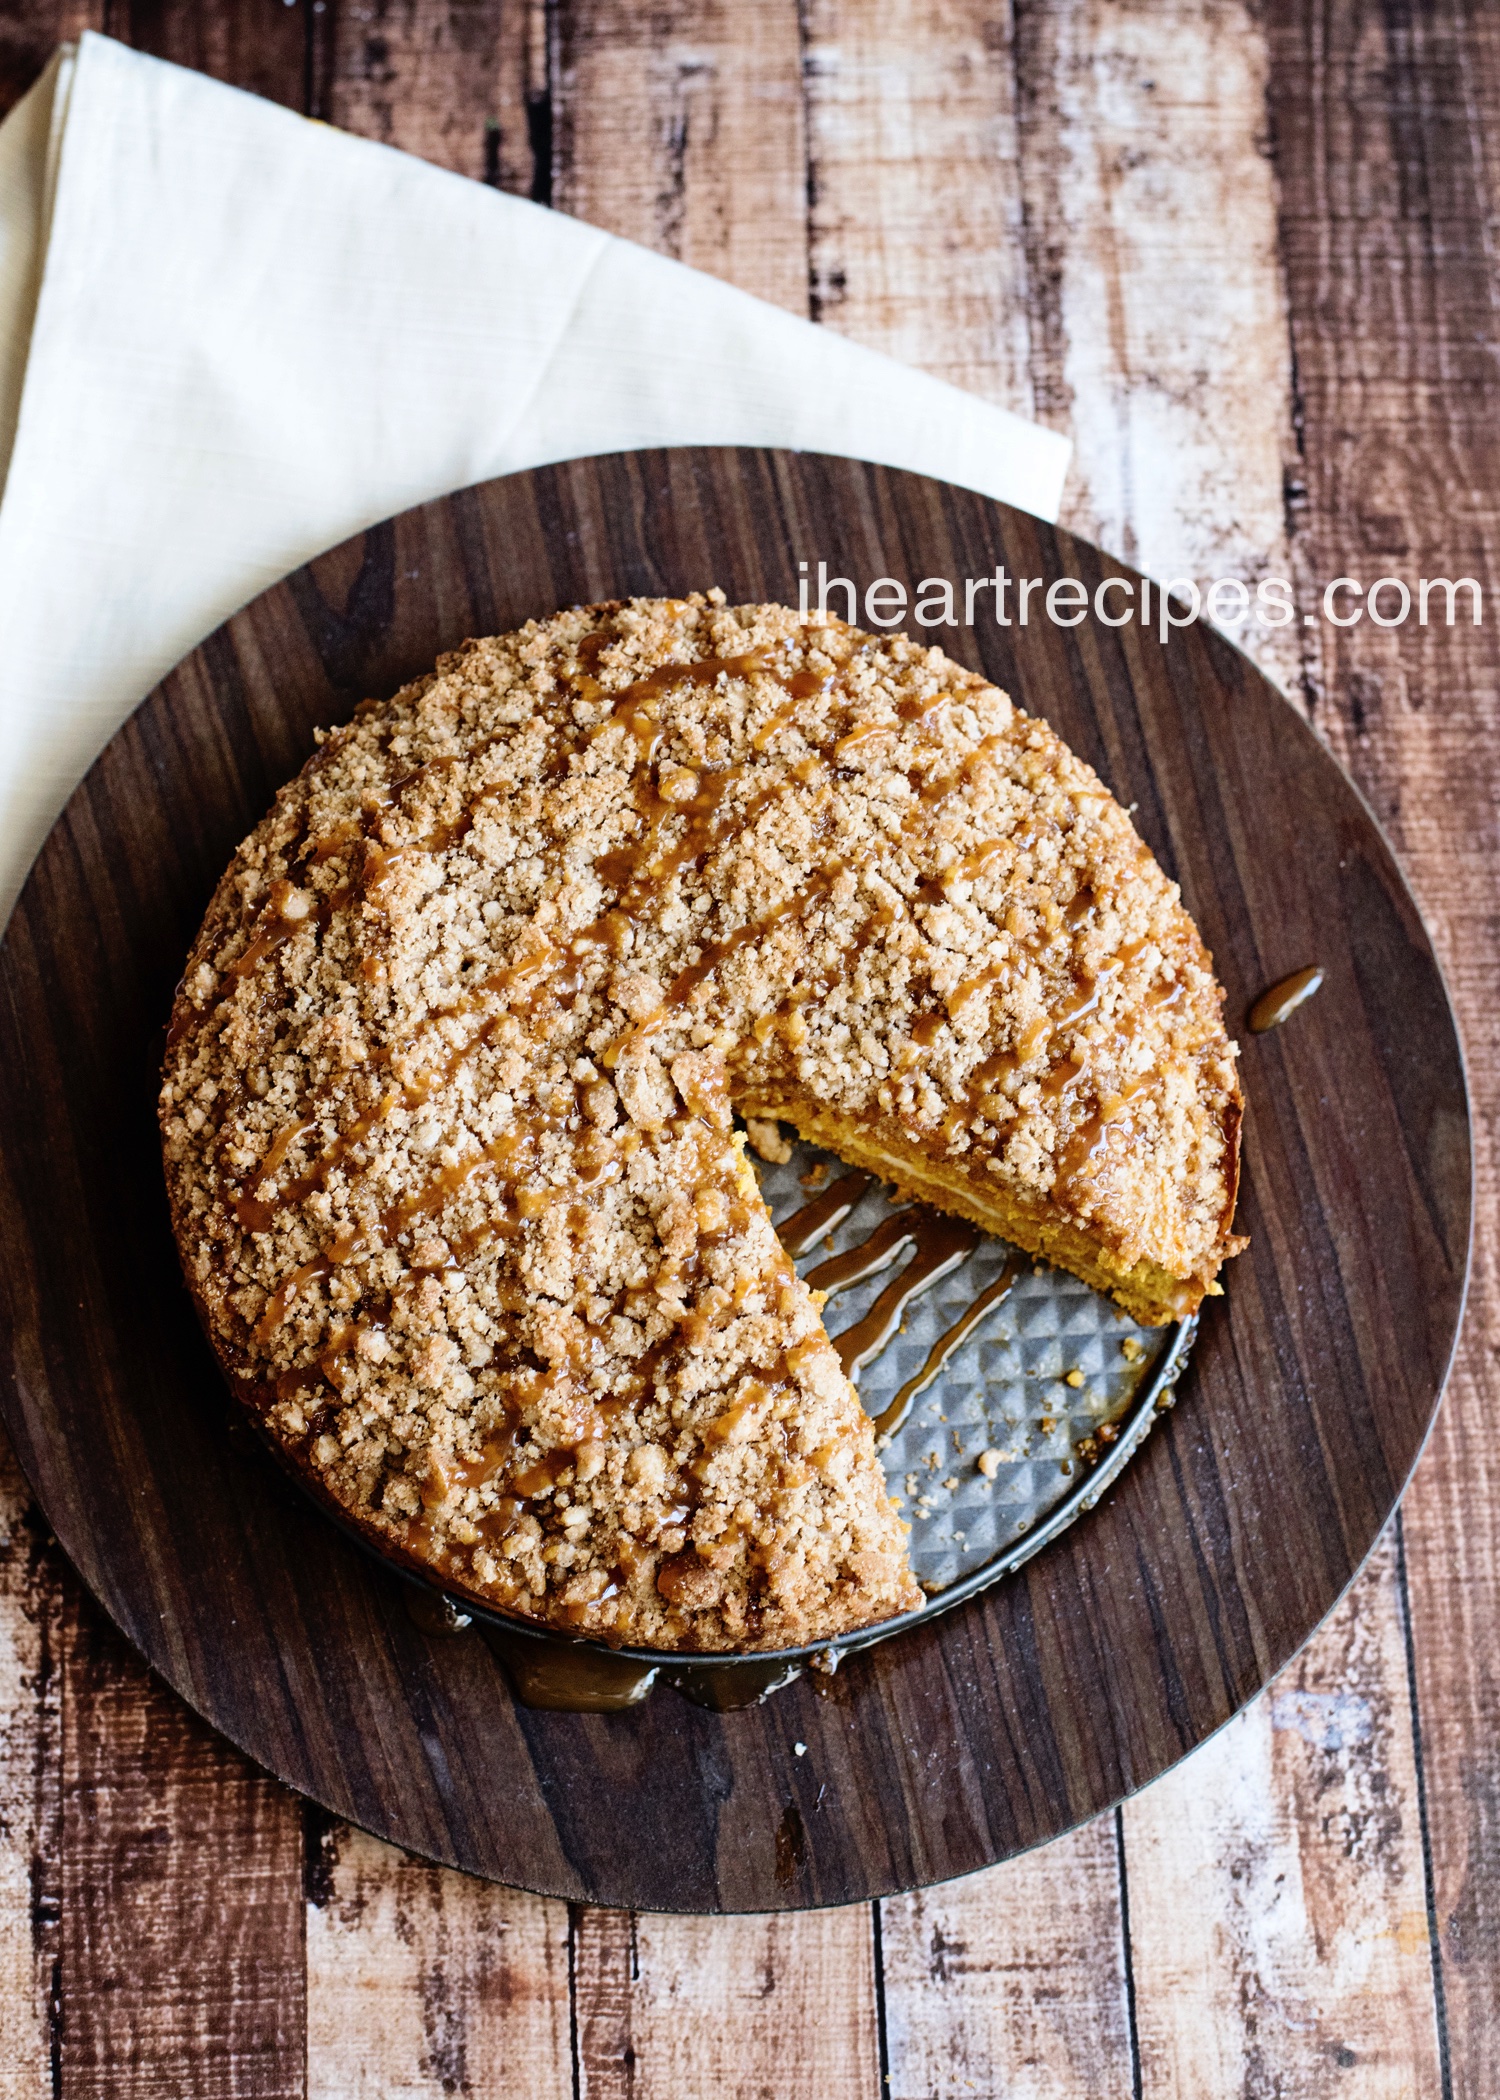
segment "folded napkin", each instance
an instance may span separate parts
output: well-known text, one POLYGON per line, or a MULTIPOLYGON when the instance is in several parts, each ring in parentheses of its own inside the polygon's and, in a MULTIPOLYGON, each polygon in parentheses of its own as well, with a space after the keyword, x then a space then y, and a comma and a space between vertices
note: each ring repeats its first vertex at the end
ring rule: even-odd
POLYGON ((284 572, 376 520, 463 485, 554 460, 636 447, 704 443, 775 445, 855 456, 934 474, 1055 519, 1069 450, 1062 438, 635 245, 91 35, 64 49, 0 131, 0 924, 48 827, 89 762, 144 693, 209 630, 284 572))

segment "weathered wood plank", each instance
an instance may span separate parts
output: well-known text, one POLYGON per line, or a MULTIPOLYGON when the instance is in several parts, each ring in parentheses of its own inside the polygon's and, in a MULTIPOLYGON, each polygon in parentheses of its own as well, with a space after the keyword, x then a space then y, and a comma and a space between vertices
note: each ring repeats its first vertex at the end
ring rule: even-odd
POLYGON ((509 191, 544 198, 550 193, 546 10, 539 0, 374 0, 360 8, 341 6, 332 15, 326 70, 320 67, 316 112, 338 125, 509 191))
POLYGON ((60 1981, 63 2003, 56 2090, 67 2100, 299 2100, 304 2090, 303 1924, 300 1811, 294 1798, 229 1748, 153 1677, 70 1581, 62 1644, 63 1680, 60 1981))
POLYGON ((1466 1033, 1478 1140, 1475 1264, 1464 1343, 1433 1440, 1406 1503, 1405 1534, 1452 2093, 1475 2100, 1500 2088, 1500 1668, 1500 1475, 1492 1431, 1493 1364, 1500 1327, 1500 1158, 1497 1153, 1500 866, 1495 855, 1500 664, 1494 620, 1500 583, 1500 385, 1493 352, 1497 279, 1492 234, 1499 192, 1500 58, 1492 14, 1452 5, 1379 7, 1347 0, 1314 13, 1279 3, 1270 10, 1272 110, 1282 193, 1283 240, 1302 412, 1307 502, 1301 532, 1320 576, 1474 576, 1486 590, 1485 623, 1446 625, 1437 599, 1428 626, 1321 628, 1317 718, 1394 833, 1435 931, 1466 1033))
MULTIPOLYGON (((1021 14, 1018 44, 1038 403, 1069 423, 1078 446, 1070 518, 1163 576, 1259 578, 1295 574, 1286 532, 1284 461, 1295 457, 1288 334, 1277 257, 1276 201, 1262 148, 1267 56, 1248 8, 1101 7, 1082 1, 1021 14)), ((1123 1811, 1129 1872, 1129 1911, 1145 2090, 1187 2095, 1234 2090, 1251 2074, 1307 2092, 1358 2060, 1363 2091, 1420 2091, 1437 2062, 1432 1981, 1426 1953, 1420 1821, 1399 1602, 1388 1560, 1284 1681, 1222 1738, 1123 1811), (1330 1840, 1318 1808, 1338 1788, 1343 1843, 1330 1840), (1346 1745, 1319 1716, 1353 1713, 1362 1732, 1346 1745), (1277 1871, 1300 1873, 1294 1903, 1277 1871)), ((1304 629, 1242 630, 1242 640, 1289 685, 1300 682, 1304 629)))
POLYGON ((1439 2092, 1439 2069, 1420 1828, 1394 1540, 1389 1536, 1316 1643, 1263 1697, 1177 1771, 1125 1806, 1123 1822, 1143 2090, 1168 2100, 1244 2092, 1358 2093, 1361 2100, 1405 2100, 1439 2092))
POLYGON ((815 316, 853 338, 1024 413, 1032 413, 1026 259, 1008 12, 971 0, 807 0, 803 59, 807 109, 810 272, 815 316))
POLYGON ((103 28, 107 0, 0 0, 0 118, 36 80, 58 42, 76 38, 83 30, 103 28))
MULTIPOLYGON (((1295 457, 1287 329, 1277 253, 1276 193, 1264 150, 1266 57, 1255 8, 1243 0, 1057 0, 1017 9, 1018 109, 1031 308, 1031 366, 1038 413, 1072 433, 1077 447, 1064 516, 1068 525, 1160 578, 1239 578, 1252 589, 1263 575, 1289 575, 1283 500, 1283 464, 1295 457)), ((1245 624, 1236 636, 1289 689, 1301 674, 1298 631, 1245 624)))
POLYGON ((553 201, 569 212, 718 276, 800 314, 807 312, 806 171, 796 0, 765 0, 753 7, 734 6, 731 0, 673 0, 645 11, 624 0, 581 0, 559 12, 552 85, 556 160, 553 201))
POLYGON ((46 1536, 7 1440, 0 1432, 0 2100, 40 2100, 52 2091, 53 1997, 58 1921, 56 1882, 60 1796, 58 1635, 61 1593, 61 1557, 47 1549, 46 1536))
POLYGON ((565 1906, 440 1870, 313 1811, 308 1816, 307 1927, 307 2100, 437 2100, 458 2093, 470 2100, 566 2100, 573 2092, 570 2034, 568 1915, 565 1906))
POLYGON ((312 0, 216 0, 206 7, 195 0, 106 0, 103 22, 94 24, 134 47, 302 111, 306 105, 312 0))
POLYGON ((1127 2100, 1135 2088, 1115 1818, 1105 1816, 1045 1848, 966 1880, 881 1904, 884 2001, 891 2100, 966 2100, 974 2093, 1024 2100, 1127 2100))
POLYGON ((792 1915, 710 1919, 593 1911, 578 1913, 574 1945, 581 2100, 682 2100, 688 2095, 734 2094, 736 2100, 854 2100, 883 2091, 875 2021, 872 1912, 864 1905, 792 1915))

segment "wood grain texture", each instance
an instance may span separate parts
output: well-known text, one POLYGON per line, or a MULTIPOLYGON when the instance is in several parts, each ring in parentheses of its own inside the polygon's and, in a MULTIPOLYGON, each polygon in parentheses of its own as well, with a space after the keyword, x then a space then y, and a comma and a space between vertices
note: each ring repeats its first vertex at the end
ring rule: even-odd
POLYGON ((332 123, 514 193, 543 198, 550 194, 551 164, 547 86, 546 10, 537 0, 369 0, 361 7, 343 5, 331 10, 317 86, 317 112, 332 123))
POLYGON ((38 2100, 53 2087, 53 2050, 57 2035, 58 1889, 61 1790, 60 1557, 51 1549, 8 1443, 0 1435, 0 2100, 38 2100))
POLYGON ((309 52, 314 0, 219 0, 207 7, 194 0, 105 0, 102 20, 92 24, 131 46, 301 111, 307 104, 309 52))
POLYGON ((918 478, 805 455, 685 452, 585 462, 488 485, 375 529, 262 596, 177 670, 120 733, 44 849, 0 955, 0 1265, 11 1429, 66 1549, 163 1673, 261 1761, 346 1816, 433 1856, 568 1897, 688 1909, 799 1908, 926 1883, 1006 1856, 1072 1825, 1177 1760, 1265 1683, 1337 1597, 1382 1525, 1424 1433, 1450 1345, 1467 1239, 1467 1129, 1457 1056, 1424 936, 1382 840, 1307 730, 1247 662, 1201 628, 1171 637, 1033 625, 942 636, 1043 712, 1106 776, 1184 888, 1239 1014, 1265 982, 1317 950, 1330 984, 1289 1029, 1246 1048, 1251 1117, 1242 1216, 1253 1243, 1206 1322, 1182 1398, 1099 1509, 1008 1584, 843 1666, 832 1703, 804 1681, 753 1712, 718 1717, 667 1696, 607 1721, 517 1711, 487 1650, 419 1634, 396 1589, 271 1474, 231 1449, 160 1214, 139 1211, 157 1173, 150 1111, 152 1038, 203 902, 230 849, 311 745, 312 726, 429 662, 443 642, 576 601, 719 579, 736 596, 794 595, 797 551, 823 552, 853 577, 1075 572, 1092 584, 1100 558, 1026 517, 918 478))
POLYGON ((971 2094, 1004 2095, 1006 2100, 1130 2099, 1136 2089, 1125 1923, 1121 1905, 1115 1817, 1109 1814, 1031 1854, 964 1881, 881 1903, 883 1998, 891 2100, 967 2100, 971 2094))
POLYGON ((1397 2100, 1440 2092, 1440 2076, 1424 1872, 1394 1536, 1389 1534, 1312 1649, 1169 1782, 1147 1790, 1122 1810, 1143 2089, 1166 2100, 1255 2091, 1397 2100))
POLYGON ((1024 214, 1016 132, 1014 59, 1007 11, 969 0, 807 0, 803 13, 808 149, 808 250, 814 316, 855 339, 1027 415, 1033 412, 1024 214))
POLYGON ((362 1833, 309 1812, 307 1860, 307 2100, 441 2100, 456 2093, 468 2100, 570 2100, 573 2090, 569 1994, 569 1922, 566 1907, 426 1865, 362 1833))
POLYGON ((1498 280, 1492 238, 1500 181, 1493 140, 1500 115, 1500 52, 1490 14, 1457 6, 1373 8, 1350 0, 1310 13, 1288 6, 1270 10, 1271 100, 1282 189, 1282 236, 1296 356, 1307 498, 1299 529, 1310 570, 1324 577, 1473 575, 1486 587, 1485 625, 1320 628, 1314 715, 1399 841, 1446 959, 1466 1038, 1476 1102, 1477 1240, 1466 1340, 1436 1432, 1405 1509, 1414 1671, 1418 1692, 1452 2093, 1474 2100, 1500 2087, 1500 1668, 1500 1475, 1492 1435, 1494 1370, 1500 1327, 1500 1161, 1497 1156, 1500 864, 1495 857, 1500 664, 1495 625, 1500 558, 1494 317, 1498 280))
POLYGON ((86 29, 104 28, 107 0, 0 0, 0 118, 5 114, 38 77, 57 44, 76 37, 86 29))
POLYGON ((62 1801, 59 1845, 60 1989, 65 2010, 57 2040, 55 2089, 70 2100, 298 2100, 304 2086, 300 1806, 224 1743, 138 1663, 90 1601, 80 1600, 66 1611, 61 1642, 63 1680, 62 1801))
POLYGON ((861 1906, 801 1915, 709 1920, 581 1909, 577 1917, 575 1959, 580 2100, 677 2100, 686 2095, 734 2094, 736 2100, 847 2100, 883 2092, 874 2018, 874 1952, 870 1909, 861 1906))
MULTIPOLYGON (((1015 11, 1033 381, 1038 412, 1073 435, 1077 449, 1065 500, 1067 525, 1159 578, 1217 579, 1288 575, 1282 469, 1295 456, 1286 319, 1278 259, 1276 196, 1265 144, 1265 46, 1255 8, 1239 0, 1022 0, 1015 11)), ((1299 632, 1245 624, 1236 637, 1289 688, 1300 682, 1299 632)))
POLYGON ((806 313, 808 296, 805 244, 806 172, 796 0, 762 0, 754 7, 735 6, 732 0, 668 0, 646 12, 624 0, 574 0, 558 14, 552 83, 556 170, 552 201, 569 212, 720 277, 797 313, 806 313))

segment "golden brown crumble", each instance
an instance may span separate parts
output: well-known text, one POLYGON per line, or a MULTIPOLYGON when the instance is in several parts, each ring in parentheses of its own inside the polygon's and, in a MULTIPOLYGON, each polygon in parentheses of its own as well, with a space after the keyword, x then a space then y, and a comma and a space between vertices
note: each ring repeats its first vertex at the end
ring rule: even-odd
POLYGON ((175 1007, 160 1106, 168 1183, 184 1266, 209 1333, 238 1388, 305 1475, 390 1549, 492 1605, 620 1642, 711 1650, 817 1641, 919 1603, 866 1416, 770 1223, 729 1111, 740 1105, 757 1149, 776 1157, 779 1119, 1102 1284, 1147 1318, 1192 1308, 1230 1251, 1240 1100, 1209 959, 1170 885, 1094 773, 993 687, 929 649, 769 606, 730 607, 713 594, 575 610, 454 652, 430 674, 331 734, 237 855, 208 910, 175 1007))

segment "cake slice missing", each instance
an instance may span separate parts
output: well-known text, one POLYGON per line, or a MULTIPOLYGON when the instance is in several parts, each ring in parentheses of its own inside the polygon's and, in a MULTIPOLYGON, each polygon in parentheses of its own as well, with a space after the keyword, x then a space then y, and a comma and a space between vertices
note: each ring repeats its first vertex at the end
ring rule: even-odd
POLYGON ((208 911, 175 1007, 160 1109, 169 1192, 188 1283, 226 1371, 284 1457, 370 1539, 461 1593, 541 1622, 634 1645, 706 1651, 800 1646, 888 1617, 920 1602, 866 1415, 768 1218, 730 1114, 776 1115, 844 1158, 1078 1273, 1150 1323, 1193 1310, 1232 1251, 1240 1100, 1211 964, 1175 892, 1095 774, 1002 693, 933 650, 713 594, 577 610, 465 648, 329 737, 235 858, 208 911))

